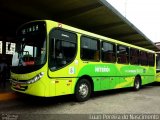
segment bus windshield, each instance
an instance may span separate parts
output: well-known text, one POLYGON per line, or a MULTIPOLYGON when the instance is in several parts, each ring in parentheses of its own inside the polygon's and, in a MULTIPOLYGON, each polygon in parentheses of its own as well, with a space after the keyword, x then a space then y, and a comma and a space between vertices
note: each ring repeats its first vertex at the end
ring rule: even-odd
POLYGON ((17 41, 15 54, 13 56, 12 62, 12 66, 32 66, 43 65, 46 61, 46 38, 45 27, 45 23, 40 22, 37 22, 33 23, 27 24, 20 28, 18 32, 17 33, 17 41))

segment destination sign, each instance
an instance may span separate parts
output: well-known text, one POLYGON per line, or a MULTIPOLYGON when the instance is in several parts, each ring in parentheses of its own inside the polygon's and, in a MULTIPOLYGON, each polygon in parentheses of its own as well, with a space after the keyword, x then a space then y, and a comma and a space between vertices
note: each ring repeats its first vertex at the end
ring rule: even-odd
POLYGON ((35 32, 45 31, 46 30, 45 26, 45 22, 39 21, 41 22, 33 22, 26 24, 21 27, 20 28, 18 31, 18 35, 24 35, 29 34, 35 32))

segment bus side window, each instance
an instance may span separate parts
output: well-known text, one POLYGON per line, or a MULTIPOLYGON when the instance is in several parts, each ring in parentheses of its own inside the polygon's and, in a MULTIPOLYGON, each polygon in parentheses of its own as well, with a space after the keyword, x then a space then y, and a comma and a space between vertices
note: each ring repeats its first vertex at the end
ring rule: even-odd
POLYGON ((117 60, 118 63, 127 64, 129 63, 129 48, 124 46, 118 45, 117 48, 117 52, 118 62, 117 60))
POLYGON ((62 68, 63 67, 64 67, 73 61, 76 55, 77 49, 77 35, 74 33, 72 33, 70 32, 57 29, 53 29, 50 34, 50 49, 49 66, 52 71, 62 68))
POLYGON ((95 61, 99 61, 100 59, 100 49, 99 51, 100 47, 99 48, 100 41, 95 39, 83 36, 81 38, 81 50, 80 55, 81 53, 81 58, 82 60, 95 61))
POLYGON ((116 62, 116 54, 115 50, 116 52, 116 48, 115 44, 112 43, 102 42, 101 47, 102 45, 102 52, 101 50, 102 55, 101 58, 103 62, 116 62))
POLYGON ((134 65, 138 65, 139 63, 139 50, 131 48, 130 51, 130 64, 134 65))
POLYGON ((99 61, 99 55, 100 57, 99 52, 100 51, 96 51, 94 55, 94 60, 99 61))
POLYGON ((148 56, 147 52, 141 51, 140 52, 140 64, 144 66, 148 66, 148 56))
POLYGON ((148 60, 149 66, 154 66, 155 62, 155 57, 153 53, 148 53, 148 60))

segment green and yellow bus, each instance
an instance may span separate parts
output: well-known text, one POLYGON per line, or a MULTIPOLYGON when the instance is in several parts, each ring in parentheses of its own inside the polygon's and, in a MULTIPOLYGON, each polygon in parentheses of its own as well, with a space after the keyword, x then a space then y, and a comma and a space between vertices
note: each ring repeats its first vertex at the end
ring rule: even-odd
POLYGON ((11 76, 12 88, 15 91, 36 96, 48 97, 66 95, 70 94, 74 94, 78 101, 84 101, 88 100, 92 92, 113 89, 132 87, 136 90, 139 90, 141 86, 155 81, 156 77, 156 56, 155 52, 147 49, 122 42, 109 38, 92 33, 72 27, 67 25, 52 21, 48 20, 42 20, 38 21, 33 21, 25 24, 20 27, 17 31, 17 38, 16 51, 13 56, 11 72, 11 76))

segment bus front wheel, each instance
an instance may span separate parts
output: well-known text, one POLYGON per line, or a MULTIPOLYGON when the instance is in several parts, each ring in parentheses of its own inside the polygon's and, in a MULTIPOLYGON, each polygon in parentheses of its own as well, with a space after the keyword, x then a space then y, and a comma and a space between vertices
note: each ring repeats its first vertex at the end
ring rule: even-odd
POLYGON ((139 76, 136 76, 134 82, 134 87, 133 87, 135 91, 136 91, 140 90, 141 86, 141 80, 139 76))
POLYGON ((85 101, 89 99, 91 94, 91 83, 86 79, 83 79, 79 80, 76 86, 75 91, 75 96, 77 101, 81 102, 85 101))

